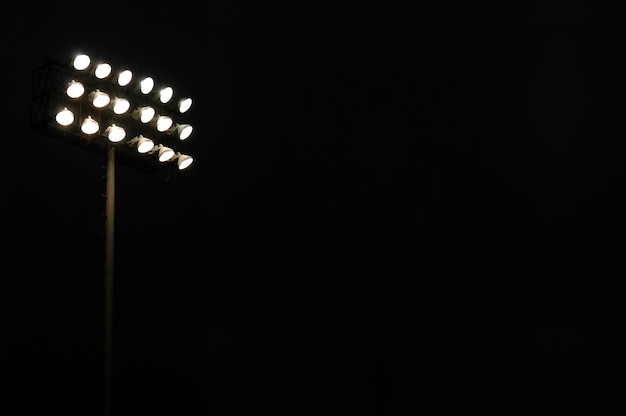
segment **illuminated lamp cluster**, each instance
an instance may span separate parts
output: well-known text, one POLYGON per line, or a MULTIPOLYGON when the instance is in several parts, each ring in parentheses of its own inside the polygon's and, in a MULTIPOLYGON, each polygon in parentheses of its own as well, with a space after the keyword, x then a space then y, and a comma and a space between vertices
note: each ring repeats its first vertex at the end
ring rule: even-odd
POLYGON ((55 121, 64 128, 79 128, 82 134, 89 136, 99 135, 104 137, 112 143, 122 143, 135 148, 141 154, 153 155, 162 163, 174 162, 181 171, 193 163, 193 157, 176 151, 168 144, 173 138, 182 141, 188 139, 194 130, 190 124, 175 121, 173 117, 179 117, 190 109, 193 102, 190 97, 182 96, 176 100, 173 88, 169 84, 157 89, 154 79, 148 76, 135 83, 133 72, 129 69, 123 69, 116 73, 108 62, 93 63, 87 54, 78 54, 71 62, 72 77, 65 85, 64 94, 69 101, 57 110, 55 121))

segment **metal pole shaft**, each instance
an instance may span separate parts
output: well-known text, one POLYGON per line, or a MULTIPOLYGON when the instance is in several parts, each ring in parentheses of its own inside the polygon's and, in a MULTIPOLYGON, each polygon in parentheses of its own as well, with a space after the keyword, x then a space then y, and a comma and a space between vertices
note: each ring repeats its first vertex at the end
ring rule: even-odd
POLYGON ((103 405, 104 411, 104 416, 111 416, 112 412, 112 401, 113 345, 113 309, 114 243, 114 219, 115 197, 115 155, 113 146, 109 146, 107 153, 106 188, 105 238, 105 261, 104 294, 105 299, 104 310, 104 401, 103 405))

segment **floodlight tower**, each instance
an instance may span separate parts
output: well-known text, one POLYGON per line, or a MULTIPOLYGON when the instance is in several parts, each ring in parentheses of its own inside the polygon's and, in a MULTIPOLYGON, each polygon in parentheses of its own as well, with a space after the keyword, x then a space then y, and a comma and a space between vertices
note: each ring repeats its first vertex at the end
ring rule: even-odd
POLYGON ((131 70, 124 67, 115 72, 109 62, 103 60, 93 61, 89 55, 80 53, 65 61, 46 59, 44 64, 34 69, 32 75, 31 125, 34 130, 96 154, 106 157, 105 252, 104 283, 104 416, 110 416, 112 411, 113 314, 114 236, 115 195, 115 166, 117 162, 149 174, 158 171, 174 169, 180 171, 187 169, 193 162, 193 158, 174 149, 190 137, 193 131, 193 126, 182 120, 194 101, 187 95, 176 96, 170 84, 157 85, 152 77, 147 76, 137 80, 131 70))

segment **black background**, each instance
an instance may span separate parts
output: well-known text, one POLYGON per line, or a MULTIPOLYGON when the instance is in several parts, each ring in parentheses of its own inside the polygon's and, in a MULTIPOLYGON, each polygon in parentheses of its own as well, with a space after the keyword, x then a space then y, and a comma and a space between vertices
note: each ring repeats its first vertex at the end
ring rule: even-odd
POLYGON ((109 59, 112 63, 154 73, 155 79, 192 92, 194 134, 183 149, 196 158, 189 171, 148 175, 123 166, 116 166, 114 363, 113 414, 320 415, 522 415, 619 414, 626 410, 624 307, 624 148, 626 8, 617 2, 269 2, 154 2, 93 4, 71 2, 5 5, 1 15, 2 70, 1 283, 2 412, 12 415, 102 414, 102 394, 105 160, 36 132, 30 127, 31 73, 46 57, 66 59, 79 50, 109 59))

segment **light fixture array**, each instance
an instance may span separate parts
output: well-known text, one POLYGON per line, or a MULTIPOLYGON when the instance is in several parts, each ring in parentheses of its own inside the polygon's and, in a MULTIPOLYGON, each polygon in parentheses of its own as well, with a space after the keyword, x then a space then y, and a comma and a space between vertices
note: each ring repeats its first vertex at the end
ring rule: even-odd
POLYGON ((79 54, 74 57, 66 69, 60 96, 65 97, 54 101, 54 119, 58 128, 76 134, 82 135, 85 139, 101 141, 106 138, 110 145, 131 147, 140 155, 136 157, 152 157, 151 163, 164 164, 175 164, 179 170, 187 169, 193 162, 193 157, 174 150, 175 145, 188 139, 193 131, 193 125, 176 120, 191 109, 193 101, 189 96, 177 97, 173 88, 166 84, 159 88, 152 77, 135 78, 135 74, 130 69, 124 68, 116 72, 108 62, 94 62, 87 54, 79 54))

